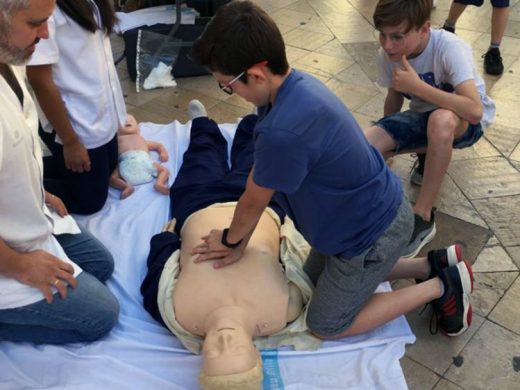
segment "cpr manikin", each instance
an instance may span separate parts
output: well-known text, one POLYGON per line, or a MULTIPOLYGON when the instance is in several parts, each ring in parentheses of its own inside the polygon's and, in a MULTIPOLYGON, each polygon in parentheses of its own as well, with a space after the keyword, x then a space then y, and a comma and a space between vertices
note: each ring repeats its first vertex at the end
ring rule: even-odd
POLYGON ((258 352, 253 342, 254 337, 271 335, 279 332, 302 313, 303 301, 300 291, 293 283, 288 283, 279 259, 280 247, 280 232, 276 221, 265 212, 262 217, 246 249, 243 262, 221 269, 215 269, 210 262, 198 263, 193 262, 195 256, 190 255, 191 249, 200 242, 200 237, 210 229, 222 229, 228 226, 234 211, 234 207, 209 207, 194 213, 185 223, 181 232, 180 272, 173 293, 173 302, 176 318, 180 325, 190 333, 204 337, 202 353, 203 363, 199 380, 204 389, 259 389, 262 378, 262 367, 258 352), (238 382, 235 387, 231 387, 234 381, 238 382))
POLYGON ((183 162, 170 190, 172 221, 165 230, 152 238, 147 262, 148 272, 141 287, 145 309, 159 322, 169 329, 187 349, 203 357, 199 381, 203 389, 259 389, 262 382, 262 365, 258 349, 276 348, 280 346, 291 346, 297 349, 317 349, 321 342, 308 332, 305 323, 305 309, 312 292, 312 283, 302 268, 310 248, 275 200, 271 202, 261 218, 246 248, 243 261, 221 269, 215 269, 212 262, 195 263, 192 249, 200 243, 201 236, 211 229, 223 229, 229 225, 235 210, 236 202, 245 188, 247 178, 253 164, 253 131, 257 118, 254 114, 244 117, 238 125, 229 154, 228 144, 216 123, 208 118, 205 109, 199 101, 192 101, 188 107, 192 121, 189 146, 183 157, 183 162))
POLYGON ((127 122, 125 126, 119 129, 117 135, 119 159, 118 166, 111 175, 110 180, 110 185, 115 188, 122 190, 121 195, 121 199, 125 199, 134 192, 134 186, 150 182, 156 178, 154 189, 163 194, 168 195, 169 191, 168 182, 169 172, 166 167, 152 160, 149 151, 154 150, 159 154, 159 159, 162 163, 168 160, 168 155, 166 150, 163 145, 157 142, 146 140, 141 136, 138 123, 132 115, 128 115, 127 122))

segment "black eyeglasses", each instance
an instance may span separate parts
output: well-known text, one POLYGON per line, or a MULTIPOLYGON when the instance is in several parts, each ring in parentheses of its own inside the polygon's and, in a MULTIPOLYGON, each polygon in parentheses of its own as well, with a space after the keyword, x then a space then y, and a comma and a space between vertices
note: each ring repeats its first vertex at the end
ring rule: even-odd
POLYGON ((224 84, 219 81, 218 84, 220 89, 224 92, 229 95, 231 95, 234 93, 233 89, 231 85, 242 77, 246 72, 247 71, 244 71, 234 78, 229 82, 226 84, 224 84))

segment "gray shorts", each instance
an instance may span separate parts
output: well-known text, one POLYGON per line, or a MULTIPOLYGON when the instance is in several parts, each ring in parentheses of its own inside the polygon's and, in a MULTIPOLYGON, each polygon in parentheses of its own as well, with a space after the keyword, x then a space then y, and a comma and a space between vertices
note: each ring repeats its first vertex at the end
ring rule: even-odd
POLYGON ((307 324, 310 330, 319 335, 327 337, 336 336, 350 327, 354 319, 365 304, 373 294, 379 284, 385 279, 392 269, 409 241, 413 230, 414 218, 412 208, 407 198, 404 197, 393 222, 372 246, 359 255, 351 258, 323 254, 312 249, 304 266, 304 270, 309 276, 316 287, 313 293, 307 316, 307 324))

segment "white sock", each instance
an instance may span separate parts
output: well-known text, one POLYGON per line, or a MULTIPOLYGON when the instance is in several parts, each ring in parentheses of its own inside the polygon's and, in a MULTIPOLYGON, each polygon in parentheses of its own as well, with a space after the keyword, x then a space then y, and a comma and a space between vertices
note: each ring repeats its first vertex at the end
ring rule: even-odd
POLYGON ((443 282, 439 277, 440 288, 441 292, 440 297, 441 299, 444 295, 445 291, 445 287, 443 282))
POLYGON ((200 117, 207 117, 207 112, 204 106, 199 100, 195 99, 194 99, 189 102, 188 109, 189 116, 191 120, 193 120, 200 117))

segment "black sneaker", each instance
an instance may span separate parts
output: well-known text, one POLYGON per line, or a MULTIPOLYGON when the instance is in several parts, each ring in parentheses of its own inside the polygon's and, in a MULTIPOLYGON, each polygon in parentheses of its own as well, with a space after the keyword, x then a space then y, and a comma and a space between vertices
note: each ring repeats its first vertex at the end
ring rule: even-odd
POLYGON ((426 154, 424 153, 418 153, 417 158, 412 167, 410 178, 410 182, 415 185, 420 186, 422 185, 425 163, 426 154))
POLYGON ((455 34, 455 27, 447 26, 448 25, 443 25, 442 29, 444 29, 444 30, 449 32, 455 34))
POLYGON ((473 278, 471 266, 468 262, 462 261, 456 265, 442 270, 439 276, 443 283, 445 291, 442 297, 431 302, 434 313, 437 318, 437 324, 443 333, 449 336, 458 336, 467 330, 471 324, 472 320, 472 308, 470 303, 469 296, 473 289, 473 278))
POLYGON ((410 258, 415 257, 423 247, 433 239, 436 233, 435 216, 435 208, 433 208, 431 212, 431 217, 430 221, 425 221, 423 218, 416 214, 413 216, 415 217, 414 224, 414 229, 411 238, 407 247, 405 248, 404 253, 401 257, 410 258))
POLYGON ((504 68, 500 52, 498 48, 491 48, 483 55, 484 59, 484 66, 486 74, 495 75, 499 75, 503 73, 504 68))
POLYGON ((430 273, 426 279, 415 279, 416 283, 420 283, 420 282, 434 278, 440 275, 441 271, 446 268, 456 265, 464 260, 462 252, 462 245, 458 243, 445 248, 436 250, 430 250, 427 255, 427 259, 429 263, 431 268, 430 273))

